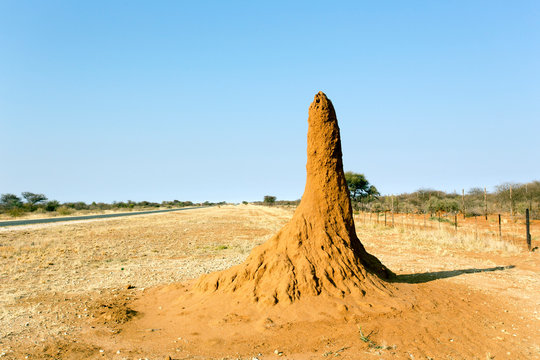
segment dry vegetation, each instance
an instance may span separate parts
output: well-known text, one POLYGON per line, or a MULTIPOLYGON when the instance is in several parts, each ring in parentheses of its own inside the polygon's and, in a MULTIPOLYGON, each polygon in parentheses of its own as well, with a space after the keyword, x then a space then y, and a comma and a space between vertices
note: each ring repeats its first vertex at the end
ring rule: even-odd
POLYGON ((403 329, 386 319, 363 319, 363 337, 357 330, 339 338, 330 329, 327 335, 319 334, 312 350, 299 353, 292 344, 298 339, 281 339, 282 343, 268 343, 252 353, 246 346, 238 353, 219 343, 202 348, 186 340, 158 350, 141 347, 134 343, 131 348, 111 342, 101 344, 84 339, 92 331, 109 332, 111 338, 131 316, 126 305, 145 288, 195 278, 202 274, 227 268, 244 260, 252 248, 268 239, 290 219, 293 210, 245 205, 218 207, 119 219, 5 228, 0 231, 0 354, 6 359, 85 358, 137 359, 142 358, 161 358, 173 351, 172 358, 236 358, 252 356, 264 359, 277 357, 270 348, 279 348, 285 358, 295 349, 297 355, 288 358, 319 358, 339 356, 343 358, 389 358, 426 359, 437 354, 436 359, 495 358, 539 359, 539 264, 537 252, 529 253, 521 247, 494 239, 432 231, 416 230, 365 223, 357 216, 357 232, 367 249, 398 274, 398 280, 408 283, 417 283, 431 293, 451 294, 464 301, 460 312, 494 313, 475 324, 465 324, 460 328, 447 328, 451 323, 449 309, 439 307, 440 319, 425 319, 426 331, 434 333, 431 338, 417 335, 421 329, 403 329), (386 331, 385 325, 392 324, 402 332, 386 331), (462 345, 474 341, 475 346, 462 345))

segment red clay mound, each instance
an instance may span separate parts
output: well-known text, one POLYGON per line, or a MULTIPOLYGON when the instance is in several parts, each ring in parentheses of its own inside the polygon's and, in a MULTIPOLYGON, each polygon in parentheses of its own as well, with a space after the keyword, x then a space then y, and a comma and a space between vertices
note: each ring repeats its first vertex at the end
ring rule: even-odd
POLYGON ((293 302, 305 295, 315 295, 326 294, 332 296, 342 297, 348 294, 365 293, 371 290, 386 291, 388 284, 380 279, 391 278, 394 274, 375 257, 367 253, 356 234, 351 204, 342 164, 342 155, 339 129, 333 105, 323 92, 319 91, 309 109, 308 152, 306 187, 300 204, 291 221, 266 243, 254 249, 248 258, 244 263, 224 271, 203 276, 194 287, 203 292, 215 292, 234 293, 264 304, 275 304, 279 302, 293 302))

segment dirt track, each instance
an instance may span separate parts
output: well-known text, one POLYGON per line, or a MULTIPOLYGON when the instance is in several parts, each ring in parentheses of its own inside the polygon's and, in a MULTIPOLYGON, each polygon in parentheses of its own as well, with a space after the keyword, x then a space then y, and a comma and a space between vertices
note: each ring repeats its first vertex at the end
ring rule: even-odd
MULTIPOLYGON (((233 338, 218 340, 219 334, 213 333, 213 338, 197 335, 150 329, 137 332, 137 324, 144 326, 144 315, 122 324, 129 316, 127 309, 145 288, 194 278, 203 273, 226 268, 243 260, 252 247, 264 241, 279 229, 292 215, 291 211, 250 206, 230 206, 177 213, 13 231, 0 231, 0 353, 5 358, 58 358, 71 359, 104 358, 118 359, 163 358, 168 354, 175 358, 278 358, 274 351, 283 352, 282 358, 319 358, 339 356, 343 358, 466 359, 535 359, 539 359, 540 317, 538 313, 540 283, 538 254, 515 249, 510 252, 483 252, 481 248, 454 246, 446 239, 438 243, 437 238, 402 230, 357 224, 360 239, 368 249, 399 275, 397 286, 405 293, 411 288, 419 288, 426 298, 417 300, 420 309, 401 314, 389 312, 385 317, 360 316, 363 331, 379 349, 362 340, 352 316, 318 325, 287 326, 287 321, 277 315, 274 323, 281 329, 251 330, 268 340, 262 343, 250 344, 246 336, 239 333, 233 338), (300 336, 312 333, 308 341, 300 336), (148 346, 149 340, 157 346, 148 346)), ((144 290, 159 293, 160 288, 144 290)))

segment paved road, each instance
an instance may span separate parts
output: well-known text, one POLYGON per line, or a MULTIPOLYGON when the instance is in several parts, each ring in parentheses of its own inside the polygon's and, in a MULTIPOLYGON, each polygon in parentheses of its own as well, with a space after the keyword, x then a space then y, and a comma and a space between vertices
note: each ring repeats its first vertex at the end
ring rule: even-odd
POLYGON ((84 220, 104 218, 109 218, 129 216, 147 214, 160 213, 193 209, 199 209, 204 207, 185 207, 183 208, 173 209, 159 210, 141 211, 125 213, 102 214, 100 215, 76 216, 70 217, 60 217, 37 219, 24 220, 4 221, 0 221, 0 227, 10 226, 25 225, 45 223, 60 222, 65 221, 84 220))

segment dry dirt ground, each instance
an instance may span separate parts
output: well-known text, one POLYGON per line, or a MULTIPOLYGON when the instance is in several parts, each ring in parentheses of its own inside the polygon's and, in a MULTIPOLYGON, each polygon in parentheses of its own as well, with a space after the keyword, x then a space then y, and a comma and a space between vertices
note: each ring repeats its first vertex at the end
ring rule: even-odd
POLYGON ((201 274, 227 268, 244 260, 252 248, 268 239, 290 219, 293 210, 241 205, 198 209, 181 212, 65 224, 59 223, 0 229, 0 359, 165 359, 168 355, 173 359, 319 359, 339 357, 345 359, 540 359, 540 290, 540 254, 490 239, 456 237, 444 232, 390 228, 357 220, 357 232, 365 247, 398 275, 393 287, 393 300, 384 304, 370 294, 356 305, 339 298, 332 308, 322 309, 316 299, 286 307, 235 309, 233 301, 209 302, 205 313, 189 313, 190 302, 205 302, 204 297, 180 301, 180 295, 201 274))

